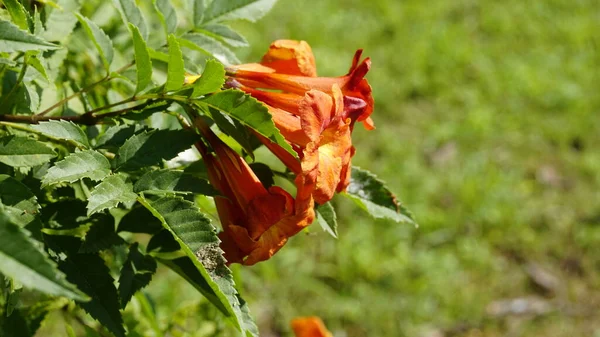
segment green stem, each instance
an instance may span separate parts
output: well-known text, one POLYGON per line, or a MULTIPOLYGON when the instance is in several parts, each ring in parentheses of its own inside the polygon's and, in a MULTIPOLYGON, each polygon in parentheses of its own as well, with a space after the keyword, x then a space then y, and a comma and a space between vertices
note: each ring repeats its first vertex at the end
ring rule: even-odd
MULTIPOLYGON (((114 78, 109 74, 103 78, 98 81, 93 83, 74 93, 62 99, 43 111, 37 114, 36 116, 42 117, 56 108, 64 104, 70 100, 81 95, 82 94, 87 92, 91 90, 96 86, 100 84, 108 81, 114 78)), ((115 73, 119 73, 127 69, 133 65, 133 63, 131 63, 115 71, 115 73)))

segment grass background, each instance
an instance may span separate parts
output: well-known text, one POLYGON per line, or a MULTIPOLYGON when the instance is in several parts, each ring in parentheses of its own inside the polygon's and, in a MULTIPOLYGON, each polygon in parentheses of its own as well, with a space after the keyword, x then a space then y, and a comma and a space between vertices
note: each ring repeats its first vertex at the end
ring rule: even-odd
POLYGON ((244 60, 258 60, 273 39, 284 38, 307 40, 313 48, 320 76, 345 75, 355 49, 363 48, 374 64, 368 76, 377 103, 373 117, 378 128, 370 133, 357 126, 352 139, 357 150, 353 163, 379 174, 416 215, 420 228, 372 220, 344 200, 335 200, 339 218, 339 240, 334 240, 314 226, 310 234, 297 236, 270 261, 241 271, 244 292, 265 336, 287 335, 289 319, 299 315, 319 315, 337 336, 600 336, 599 292, 600 244, 600 39, 599 35, 600 5, 597 1, 515 1, 432 0, 306 1, 280 0, 271 13, 257 24, 240 26, 252 45, 244 60))
MULTIPOLYGON (((345 75, 355 50, 362 47, 374 63, 368 77, 374 91, 376 130, 368 132, 358 125, 352 137, 357 150, 353 163, 377 173, 417 217, 419 228, 369 218, 347 200, 335 199, 339 225, 339 239, 333 239, 316 225, 295 237, 272 259, 252 267, 234 267, 241 290, 259 324, 262 337, 290 336, 289 322, 294 316, 319 315, 336 337, 391 336, 443 337, 460 336, 600 336, 600 116, 600 41, 599 32, 600 6, 596 0, 494 1, 448 0, 279 0, 273 11, 256 24, 236 24, 248 38, 252 47, 237 52, 244 61, 258 61, 272 40, 283 38, 307 40, 312 46, 321 76, 345 75)), ((143 294, 138 294, 125 313, 128 326, 136 326, 140 311, 156 316, 154 331, 168 331, 167 336, 234 336, 220 317, 185 281, 163 267, 143 294)), ((52 313, 37 336, 64 336, 61 313, 52 313)))

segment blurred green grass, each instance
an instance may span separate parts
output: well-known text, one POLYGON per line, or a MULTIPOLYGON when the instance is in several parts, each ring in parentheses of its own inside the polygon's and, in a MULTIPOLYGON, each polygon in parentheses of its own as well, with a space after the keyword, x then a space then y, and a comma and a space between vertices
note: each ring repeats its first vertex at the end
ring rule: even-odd
POLYGON ((337 200, 340 238, 336 241, 313 225, 310 234, 296 236, 272 260, 241 271, 244 294, 265 336, 289 335, 288 320, 297 315, 320 315, 337 336, 600 336, 599 294, 600 240, 600 94, 600 38, 598 34, 600 7, 596 1, 448 1, 384 0, 306 1, 280 0, 271 13, 257 24, 237 25, 248 37, 253 49, 240 52, 243 60, 258 60, 273 39, 302 39, 311 43, 321 76, 337 76, 347 72, 354 50, 363 48, 374 64, 368 76, 377 103, 373 117, 378 128, 370 133, 357 126, 353 138, 357 151, 353 163, 379 174, 417 216, 420 228, 372 220, 344 200, 337 200), (544 304, 547 314, 493 315, 501 300, 524 298, 527 305, 544 304), (553 282, 544 285, 544 276, 553 282))

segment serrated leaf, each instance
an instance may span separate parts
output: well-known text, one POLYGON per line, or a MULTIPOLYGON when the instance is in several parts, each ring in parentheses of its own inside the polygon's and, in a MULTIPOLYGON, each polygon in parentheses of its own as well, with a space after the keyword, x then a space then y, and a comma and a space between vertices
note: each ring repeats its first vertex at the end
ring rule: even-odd
POLYGON ((338 236, 337 231, 338 224, 337 226, 337 219, 335 210, 331 204, 328 202, 319 206, 317 209, 317 220, 319 224, 323 229, 325 231, 335 238, 339 237, 338 236))
POLYGON ((111 126, 97 139, 95 148, 105 148, 118 147, 124 144, 127 139, 131 137, 135 134, 141 132, 144 128, 144 126, 138 124, 132 125, 127 125, 123 124, 118 126, 111 126))
POLYGON ((45 30, 42 23, 40 13, 37 8, 34 8, 33 23, 33 31, 34 35, 39 36, 43 36, 43 34, 45 30))
POLYGON ((20 29, 25 30, 29 30, 29 23, 30 19, 28 17, 28 13, 20 2, 16 0, 2 0, 12 19, 12 21, 18 25, 20 29))
POLYGON ((177 14, 175 10, 172 5, 170 0, 153 0, 153 4, 165 31, 165 37, 172 33, 175 33, 178 24, 177 19, 177 14))
POLYGON ((204 13, 203 23, 238 20, 246 20, 251 22, 255 22, 269 12, 277 0, 231 0, 227 1, 212 1, 204 13))
POLYGON ((201 25, 203 21, 206 4, 206 0, 193 0, 193 22, 195 27, 197 27, 201 25))
POLYGON ((30 167, 40 165, 46 163, 56 156, 55 152, 43 143, 29 138, 13 136, 9 136, 0 138, 0 162, 13 167, 30 167))
POLYGON ((60 47, 20 29, 10 22, 0 19, 0 52, 6 52, 10 53, 19 51, 40 50, 48 50, 60 48, 60 47))
POLYGON ((143 40, 148 40, 148 31, 146 23, 141 11, 137 6, 135 0, 114 0, 115 5, 118 9, 125 24, 130 23, 134 26, 138 28, 143 40))
POLYGON ((209 115, 218 126, 220 130, 227 135, 233 138, 237 143, 241 145, 244 150, 249 154, 252 159, 254 159, 254 149, 251 140, 251 136, 246 127, 235 119, 233 119, 216 109, 209 109, 209 115))
POLYGON ((7 175, 0 175, 0 204, 4 205, 4 211, 8 216, 12 222, 22 227, 24 227, 36 220, 40 207, 36 197, 27 186, 14 178, 7 175))
POLYGON ((121 301, 121 309, 124 309, 131 298, 136 292, 148 285, 157 269, 157 264, 154 258, 148 255, 144 255, 139 251, 138 244, 135 243, 129 247, 129 253, 127 259, 124 263, 121 272, 119 280, 119 287, 118 289, 121 301))
POLYGON ((71 141, 81 146, 85 147, 89 147, 89 142, 86 133, 77 125, 70 121, 58 120, 60 121, 53 120, 45 122, 40 122, 39 124, 31 126, 32 129, 37 131, 44 135, 49 137, 71 141))
POLYGON ((220 110, 232 118, 236 120, 277 144, 297 158, 297 154, 285 140, 273 122, 270 114, 265 106, 252 97, 234 89, 229 89, 217 93, 197 101, 197 104, 204 105, 220 110))
POLYGON ((399 223, 407 223, 416 224, 410 212, 399 204, 394 194, 386 187, 384 182, 378 179, 375 175, 368 171, 357 167, 352 167, 352 172, 350 184, 347 188, 345 195, 351 199, 360 207, 366 211, 372 216, 376 218, 386 218, 399 223))
POLYGON ((26 58, 27 62, 27 64, 31 66, 36 70, 47 80, 49 80, 49 78, 45 67, 37 56, 33 55, 26 58))
POLYGON ((139 207, 139 204, 138 207, 135 207, 122 218, 119 223, 118 227, 117 232, 122 232, 122 231, 134 233, 141 233, 154 234, 162 229, 162 225, 160 221, 149 211, 144 207, 139 207))
POLYGON ((143 175, 134 185, 134 192, 138 193, 143 192, 147 194, 184 193, 190 193, 214 196, 220 193, 210 185, 207 180, 201 179, 177 170, 153 170, 143 175))
POLYGON ((92 41, 99 53, 105 68, 108 74, 110 71, 110 66, 112 62, 114 52, 112 42, 106 33, 92 21, 85 17, 79 14, 76 14, 78 19, 84 28, 85 32, 92 41))
POLYGON ((197 31, 213 37, 234 47, 245 47, 249 45, 247 40, 244 37, 228 26, 220 24, 211 24, 203 26, 202 25, 202 29, 197 31))
POLYGON ((135 55, 136 67, 137 80, 136 89, 136 93, 141 91, 147 87, 151 83, 152 79, 152 64, 148 48, 146 44, 145 40, 137 27, 130 23, 129 22, 129 27, 132 34, 135 55))
POLYGON ((207 60, 204 70, 202 74, 192 85, 193 89, 192 95, 189 97, 194 98, 211 93, 219 91, 222 87, 225 81, 225 70, 223 66, 220 62, 213 60, 207 60))
POLYGON ((121 315, 117 291, 112 277, 102 258, 95 254, 69 254, 66 260, 59 262, 60 269, 67 275, 67 279, 76 285, 91 298, 91 301, 83 303, 77 302, 83 309, 110 331, 117 337, 125 337, 125 332, 121 315))
MULTIPOLYGON (((77 19, 74 14, 79 11, 80 5, 77 0, 57 0, 56 3, 59 6, 52 8, 45 22, 45 31, 43 35, 44 38, 50 41, 62 41, 71 34, 77 22, 77 19)), ((49 5, 45 7, 49 10, 49 5)))
POLYGON ((88 178, 95 181, 103 180, 110 172, 111 165, 107 158, 99 152, 92 150, 87 150, 82 152, 72 153, 64 159, 58 162, 47 171, 42 180, 42 186, 63 182, 67 182, 71 183, 83 178, 88 178))
POLYGON ((160 164, 164 160, 172 159, 182 152, 190 147, 198 140, 198 136, 194 133, 186 130, 153 130, 143 132, 135 135, 127 140, 119 149, 115 161, 116 166, 120 169, 135 169, 160 164))
POLYGON ((247 313, 247 309, 240 300, 237 293, 231 272, 226 266, 219 244, 219 240, 214 227, 210 224, 210 220, 204 216, 194 204, 177 197, 165 197, 151 202, 143 198, 139 201, 158 218, 180 246, 186 257, 175 260, 165 260, 166 264, 182 275, 218 308, 225 309, 224 313, 231 319, 239 330, 244 334, 258 335, 256 327, 247 313), (187 264, 187 270, 182 268, 175 261, 180 261, 187 264), (195 273, 195 278, 191 275, 187 273, 195 273))
POLYGON ((20 282, 26 287, 38 290, 51 295, 60 296, 64 296, 72 299, 83 300, 87 300, 86 296, 65 280, 65 276, 56 268, 56 264, 51 261, 42 250, 40 250, 25 230, 12 223, 0 208, 0 272, 20 282))
POLYGON ((114 219, 110 216, 106 216, 104 217, 99 217, 90 228, 86 234, 84 240, 79 249, 79 253, 94 253, 119 245, 125 244, 125 242, 116 232, 114 226, 114 219))
POLYGON ((185 77, 185 73, 183 57, 179 44, 176 37, 171 33, 168 38, 169 57, 167 75, 167 80, 165 86, 165 91, 171 91, 176 90, 182 87, 184 83, 185 77))
POLYGON ((178 39, 179 42, 182 46, 190 49, 199 51, 207 55, 215 58, 223 63, 228 65, 233 64, 238 64, 241 62, 230 49, 217 40, 207 35, 198 33, 188 33, 178 39))
POLYGON ((137 196, 133 191, 132 184, 126 182, 123 176, 119 175, 111 175, 103 180, 100 184, 97 185, 91 193, 88 200, 87 211, 88 216, 102 210, 116 207, 120 202, 125 203, 134 201, 137 196))

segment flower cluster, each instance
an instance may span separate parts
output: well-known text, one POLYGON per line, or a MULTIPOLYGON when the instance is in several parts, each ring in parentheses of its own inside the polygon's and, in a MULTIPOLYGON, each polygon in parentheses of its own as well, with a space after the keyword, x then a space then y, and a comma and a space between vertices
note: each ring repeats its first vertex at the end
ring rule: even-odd
POLYGON ((364 77, 370 68, 370 59, 360 60, 362 51, 356 51, 348 74, 340 77, 318 77, 311 47, 304 41, 279 40, 273 42, 260 63, 244 64, 227 68, 226 86, 244 91, 263 103, 268 109, 276 126, 287 141, 297 153, 299 160, 280 146, 257 134, 258 138, 280 159, 295 176, 296 196, 292 197, 289 193, 278 187, 265 188, 244 160, 234 151, 228 147, 200 120, 197 126, 213 151, 203 148, 201 152, 207 165, 211 182, 225 197, 216 197, 216 205, 223 227, 220 237, 228 262, 250 265, 269 258, 285 244, 288 238, 310 224, 315 219, 314 205, 327 203, 336 192, 344 192, 350 181, 351 159, 355 151, 351 139, 351 134, 356 122, 362 122, 367 130, 375 128, 370 117, 374 104, 370 86, 364 77))

